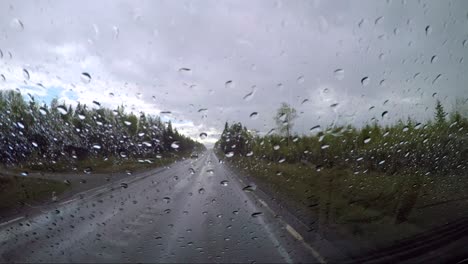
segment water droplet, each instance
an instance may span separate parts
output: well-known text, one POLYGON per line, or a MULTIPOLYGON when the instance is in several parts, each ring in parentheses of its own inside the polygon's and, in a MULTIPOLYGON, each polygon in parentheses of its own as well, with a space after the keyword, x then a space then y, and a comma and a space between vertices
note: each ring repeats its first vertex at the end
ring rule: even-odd
POLYGON ((381 116, 383 117, 381 118, 385 118, 388 114, 388 111, 383 111, 385 112, 382 112, 381 116))
POLYGON ((380 165, 381 165, 385 163, 385 160, 383 160, 378 163, 380 165))
POLYGON ((432 84, 436 84, 435 83, 442 75, 443 74, 439 74, 433 79, 432 84))
POLYGON ((432 33, 432 29, 430 25, 427 25, 425 28, 425 30, 426 36, 430 35, 432 33))
POLYGON ((171 145, 171 148, 176 149, 180 148, 179 147, 179 142, 178 141, 174 141, 171 145))
POLYGON ((201 135, 199 135, 201 139, 205 139, 207 137, 207 133, 203 132, 201 133, 199 134, 201 135))
POLYGON ((214 170, 212 169, 207 169, 209 170, 205 171, 211 175, 215 174, 214 173, 214 170))
POLYGON ((300 84, 304 83, 305 81, 305 80, 304 76, 299 76, 297 79, 297 83, 300 84))
POLYGON ((81 77, 82 82, 85 83, 90 83, 91 79, 92 79, 90 74, 86 72, 82 72, 81 77))
POLYGON ((25 128, 24 124, 21 122, 17 122, 16 124, 18 128, 23 129, 25 128))
POLYGON ((330 107, 333 108, 337 107, 339 104, 340 103, 333 103, 335 104, 331 104, 330 107))
POLYGON ((363 24, 364 26, 365 20, 366 19, 361 19, 358 23, 358 27, 361 28, 362 28, 363 24))
POLYGON ((278 162, 278 163, 282 163, 286 161, 287 160, 283 157, 279 159, 278 162))
POLYGON ((40 109, 39 107, 39 111, 41 115, 47 115, 47 110, 45 108, 41 107, 40 109))
POLYGON ((117 39, 118 39, 119 35, 119 28, 117 26, 113 26, 114 38, 117 39))
POLYGON ((464 47, 468 46, 468 40, 466 39, 462 41, 462 43, 463 47, 464 47))
POLYGON ((243 188, 242 190, 246 192, 252 192, 256 190, 256 185, 252 183, 248 185, 243 188))
POLYGON ((120 186, 125 189, 128 188, 128 184, 123 182, 119 184, 121 185, 120 186))
POLYGON ((252 91, 247 94, 243 97, 243 100, 248 101, 249 101, 254 97, 256 90, 256 86, 252 86, 252 91))
POLYGON ((431 58, 430 62, 432 63, 437 62, 438 58, 436 55, 433 55, 431 58))
POLYGON ((252 213, 251 216, 255 218, 258 217, 262 216, 264 214, 261 212, 254 212, 256 213, 252 213))
POLYGON ((321 149, 327 149, 331 146, 329 145, 325 144, 321 146, 321 149))
POLYGON ((235 87, 235 85, 233 81, 232 80, 228 80, 230 81, 225 82, 225 88, 231 89, 235 87))
POLYGON ((253 120, 257 119, 258 117, 258 112, 252 112, 249 117, 253 120))
POLYGON ((82 171, 86 174, 91 174, 92 172, 92 168, 88 167, 86 168, 82 171))
POLYGON ((19 174, 24 177, 25 177, 29 175, 28 172, 24 171, 19 174))
POLYGON ((14 18, 11 22, 11 26, 14 28, 19 30, 22 31, 24 30, 24 26, 23 22, 19 19, 18 18, 14 18))
POLYGON ((6 81, 6 77, 2 74, 0 74, 0 79, 1 77, 2 81, 6 81))
POLYGON ((405 132, 409 131, 409 127, 408 126, 404 126, 406 127, 403 127, 402 131, 405 132))
POLYGON ((100 150, 101 148, 102 147, 98 144, 95 144, 92 146, 93 148, 94 149, 100 150))
POLYGON ((367 138, 365 138, 363 142, 366 144, 370 142, 371 140, 371 138, 369 137, 367 138))
POLYGON ((334 77, 338 80, 343 80, 344 78, 344 70, 342 69, 336 69, 334 72, 334 77))
POLYGON ((181 68, 177 71, 182 72, 191 72, 191 69, 189 68, 184 67, 182 68, 181 68))
POLYGON ((246 156, 249 157, 253 155, 253 151, 251 151, 247 153, 246 156))
POLYGON ((81 120, 84 120, 86 118, 85 115, 81 114, 78 114, 78 118, 81 120))
POLYGON ((273 147, 274 150, 279 150, 280 148, 280 146, 278 145, 276 145, 274 146, 273 147))
POLYGON ((28 71, 29 70, 23 69, 23 75, 26 80, 30 80, 30 75, 28 71))
POLYGON ((234 156, 234 152, 231 151, 231 152, 226 153, 225 156, 229 158, 233 157, 234 156))
POLYGON ((224 180, 219 183, 223 186, 228 186, 229 181, 225 180, 224 180))
POLYGON ((66 108, 64 107, 66 106, 58 106, 56 109, 58 110, 60 114, 65 115, 68 113, 66 108))
POLYGON ((312 126, 314 127, 310 128, 310 132, 312 133, 319 132, 321 129, 320 125, 315 125, 317 126, 312 126))
POLYGON ((195 174, 195 170, 193 168, 189 168, 189 172, 192 176, 193 175, 195 174))
POLYGON ((30 143, 34 146, 32 147, 38 147, 38 144, 35 142, 30 143))
POLYGON ((199 194, 204 194, 205 193, 205 189, 204 188, 200 188, 198 191, 199 194))
POLYGON ((171 199, 170 197, 164 197, 163 200, 163 202, 168 203, 170 203, 171 199))
POLYGON ((367 86, 368 85, 370 81, 369 77, 365 76, 367 77, 363 77, 361 80, 362 87, 363 86, 367 86))
POLYGON ((382 16, 378 17, 375 21, 375 25, 377 25, 381 23, 384 17, 382 16))
POLYGON ((127 126, 129 126, 133 124, 129 121, 124 121, 124 124, 127 126))
POLYGON ((151 143, 147 141, 143 141, 142 144, 143 145, 147 147, 151 147, 153 145, 151 143))

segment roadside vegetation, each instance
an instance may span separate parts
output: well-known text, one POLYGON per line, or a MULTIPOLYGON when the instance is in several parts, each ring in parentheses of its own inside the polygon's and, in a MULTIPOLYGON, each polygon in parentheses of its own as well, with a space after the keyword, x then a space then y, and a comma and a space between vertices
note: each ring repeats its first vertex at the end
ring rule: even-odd
POLYGON ((27 100, 21 93, 14 91, 0 91, 0 208, 9 207, 14 204, 41 199, 45 196, 51 196, 54 191, 57 195, 67 187, 60 181, 53 181, 28 177, 33 173, 61 173, 84 174, 126 172, 128 173, 166 165, 182 158, 189 157, 193 151, 203 151, 203 145, 179 133, 172 125, 170 121, 164 122, 159 117, 140 113, 136 115, 125 110, 123 106, 113 109, 104 108, 96 101, 91 107, 78 103, 75 108, 54 98, 49 105, 37 102, 31 95, 27 100))
POLYGON ((29 204, 47 200, 51 201, 70 187, 66 184, 59 181, 43 179, 22 177, 20 176, 9 176, 5 177, 0 177, 0 212, 2 212, 9 209, 31 205, 29 204))
POLYGON ((23 168, 27 170, 54 171, 72 171, 81 170, 87 173, 111 165, 118 169, 121 164, 137 163, 150 164, 161 158, 173 158, 186 155, 195 150, 200 150, 204 148, 202 144, 180 134, 177 130, 173 128, 171 122, 164 122, 158 117, 141 113, 137 115, 126 112, 123 106, 113 110, 103 107, 96 101, 92 107, 78 103, 76 107, 61 103, 55 98, 49 105, 37 103, 32 96, 27 102, 21 94, 15 91, 0 91, 0 163, 7 168, 23 168))
POLYGON ((392 241, 413 235, 464 216, 468 206, 468 176, 466 172, 468 164, 468 117, 456 109, 447 114, 441 103, 437 101, 433 119, 421 124, 411 119, 384 126, 375 121, 362 127, 347 126, 313 127, 309 135, 295 135, 291 133, 296 110, 284 103, 274 118, 278 126, 274 132, 264 136, 255 135, 240 123, 226 124, 220 139, 215 145, 215 149, 231 164, 259 181, 283 200, 288 200, 310 228, 319 230, 334 229, 341 234, 361 237, 375 245, 387 245, 392 241))

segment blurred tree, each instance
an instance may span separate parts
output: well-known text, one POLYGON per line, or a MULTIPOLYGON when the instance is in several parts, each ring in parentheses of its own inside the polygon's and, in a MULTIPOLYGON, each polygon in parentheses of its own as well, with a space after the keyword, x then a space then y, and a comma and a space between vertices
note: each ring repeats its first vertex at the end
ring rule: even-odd
POLYGON ((435 117, 436 123, 440 125, 441 124, 445 123, 445 118, 447 114, 446 113, 444 110, 444 108, 441 103, 440 100, 437 100, 435 110, 435 117))
POLYGON ((283 103, 277 111, 277 113, 274 118, 275 122, 277 126, 277 130, 279 131, 280 135, 284 136, 289 139, 291 135, 291 131, 294 124, 294 121, 297 117, 296 109, 292 108, 289 104, 285 103, 283 103))

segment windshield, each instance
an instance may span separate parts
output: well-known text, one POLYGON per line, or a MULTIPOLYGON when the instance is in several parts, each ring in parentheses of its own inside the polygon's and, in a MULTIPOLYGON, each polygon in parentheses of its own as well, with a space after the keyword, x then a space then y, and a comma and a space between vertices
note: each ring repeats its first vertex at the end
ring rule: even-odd
POLYGON ((414 1, 398 0, 376 1, 179 1, 1 1, 0 6, 0 262, 130 262, 329 263, 458 262, 467 258, 468 216, 468 74, 468 1, 414 1))

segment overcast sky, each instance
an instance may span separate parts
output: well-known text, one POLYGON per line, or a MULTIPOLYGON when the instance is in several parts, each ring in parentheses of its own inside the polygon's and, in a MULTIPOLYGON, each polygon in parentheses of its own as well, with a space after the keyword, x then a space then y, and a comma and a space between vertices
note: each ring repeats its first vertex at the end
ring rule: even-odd
POLYGON ((123 104, 131 111, 158 114, 162 111, 172 111, 163 120, 171 120, 184 133, 196 139, 202 131, 210 135, 203 142, 210 146, 216 141, 226 121, 240 121, 249 128, 264 132, 274 128, 273 115, 283 101, 296 108, 299 114, 295 127, 296 133, 306 133, 317 124, 324 126, 334 122, 360 125, 374 117, 381 122, 392 122, 410 116, 421 122, 432 116, 435 100, 439 98, 448 109, 457 99, 468 97, 468 62, 463 58, 468 52, 468 1, 295 1, 266 1, 0 1, 0 49, 3 55, 0 61, 0 89, 19 89, 24 93, 31 93, 45 102, 56 96, 69 103, 100 101, 102 105, 112 107, 123 104), (92 78, 89 83, 83 82, 81 72, 88 72, 92 78), (390 112, 383 120, 381 115, 384 110, 390 112), (258 112, 257 118, 249 118, 253 112, 258 112), (23 72, 23 68, 29 72, 29 80, 23 72))

